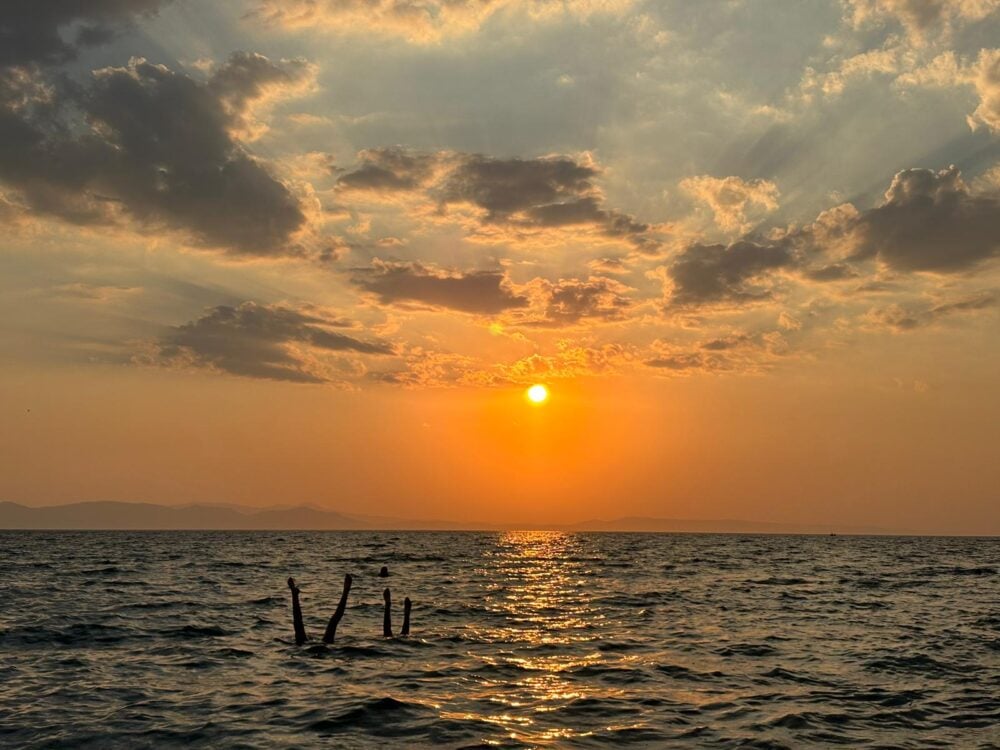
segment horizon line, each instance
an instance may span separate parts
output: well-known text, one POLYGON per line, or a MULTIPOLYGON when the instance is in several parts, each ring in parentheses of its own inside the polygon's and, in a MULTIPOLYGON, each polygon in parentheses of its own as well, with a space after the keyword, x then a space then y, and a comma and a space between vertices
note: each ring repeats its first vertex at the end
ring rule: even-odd
POLYGON ((218 525, 192 523, 176 528, 155 523, 145 526, 140 518, 135 526, 114 524, 106 519, 96 519, 93 526, 85 519, 60 523, 60 519, 53 519, 48 523, 40 523, 38 519, 0 519, 0 531, 114 531, 159 532, 168 531, 221 532, 349 532, 354 531, 377 532, 520 532, 678 534, 767 535, 776 536, 942 537, 998 538, 1000 534, 980 531, 927 531, 823 522, 800 522, 766 521, 736 518, 684 518, 635 515, 561 522, 503 522, 461 521, 364 515, 306 504, 270 506, 251 506, 234 503, 193 502, 180 504, 171 504, 146 501, 85 500, 43 505, 28 505, 22 502, 2 500, 0 504, 30 512, 52 512, 86 505, 131 506, 195 513, 201 508, 234 513, 250 519, 260 515, 306 511, 335 516, 361 525, 353 528, 324 528, 315 526, 297 525, 293 520, 287 527, 253 528, 225 525, 225 519, 218 525), (669 526, 716 525, 721 528, 642 528, 643 525, 669 526), (745 526, 750 528, 725 528, 728 526, 745 526), (629 529, 629 521, 638 523, 629 529), (617 525, 624 528, 605 528, 617 525))

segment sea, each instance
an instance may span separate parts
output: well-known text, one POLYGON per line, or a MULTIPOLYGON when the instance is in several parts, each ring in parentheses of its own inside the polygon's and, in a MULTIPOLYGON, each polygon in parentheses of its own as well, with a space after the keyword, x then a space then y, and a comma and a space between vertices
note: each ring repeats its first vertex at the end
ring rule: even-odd
POLYGON ((283 747, 590 748, 618 747, 743 748, 866 747, 889 748, 1000 748, 1000 538, 968 538, 517 532, 0 532, 0 748, 279 748, 283 747), (391 589, 393 631, 400 631, 403 598, 412 599, 411 635, 384 638, 382 632, 384 587, 391 589), (332 646, 320 641, 337 604, 346 572, 354 577, 348 605, 332 646), (297 580, 309 642, 295 645, 288 577, 297 580))

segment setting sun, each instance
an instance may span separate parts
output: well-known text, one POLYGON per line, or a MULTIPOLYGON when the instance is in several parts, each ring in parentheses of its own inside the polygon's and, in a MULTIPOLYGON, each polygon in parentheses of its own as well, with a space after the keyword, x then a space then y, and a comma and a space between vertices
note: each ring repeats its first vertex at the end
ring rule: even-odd
POLYGON ((548 400, 549 394, 548 390, 545 385, 535 384, 528 389, 526 393, 528 399, 535 404, 541 404, 548 400))

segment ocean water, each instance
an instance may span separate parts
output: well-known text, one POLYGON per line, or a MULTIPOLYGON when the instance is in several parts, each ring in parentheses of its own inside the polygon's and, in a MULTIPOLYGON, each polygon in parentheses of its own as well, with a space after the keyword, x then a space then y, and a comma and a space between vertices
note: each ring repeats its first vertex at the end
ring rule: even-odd
POLYGON ((56 533, 0 532, 0 747, 512 747, 945 747, 1000 748, 1000 539, 627 534, 497 533, 56 533), (410 638, 382 638, 383 585, 391 586, 397 631, 404 595, 414 602, 410 638), (311 645, 294 646, 286 576, 298 579, 311 645), (355 586, 333 647, 318 643, 349 571, 355 586), (392 571, 388 580, 375 577, 383 563, 392 571))

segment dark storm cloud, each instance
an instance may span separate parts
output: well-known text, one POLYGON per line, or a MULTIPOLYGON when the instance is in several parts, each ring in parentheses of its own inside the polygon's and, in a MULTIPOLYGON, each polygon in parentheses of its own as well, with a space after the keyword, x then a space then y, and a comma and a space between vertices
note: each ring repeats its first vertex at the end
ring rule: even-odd
POLYGON ((768 298, 771 292, 757 283, 769 272, 795 266, 797 262, 788 242, 762 243, 743 240, 727 245, 693 244, 681 252, 667 269, 667 274, 673 283, 670 305, 675 306, 687 306, 725 302, 749 302, 768 298))
POLYGON ((496 314, 509 309, 525 307, 529 303, 527 298, 516 294, 509 289, 503 271, 477 271, 465 273, 454 273, 430 269, 418 263, 385 262, 376 260, 372 267, 354 270, 353 284, 376 295, 381 302, 388 304, 415 304, 452 309, 473 314, 496 314))
POLYGON ((601 172, 594 166, 566 157, 555 157, 498 159, 481 155, 448 152, 424 153, 395 147, 362 151, 358 168, 341 175, 338 184, 343 188, 387 192, 422 190, 443 209, 452 204, 470 204, 484 211, 483 223, 528 228, 552 228, 576 226, 594 226, 607 236, 625 239, 644 250, 654 251, 659 245, 649 234, 652 227, 627 214, 603 207, 603 197, 594 182, 601 172))
POLYGON ((968 190, 955 167, 936 172, 925 169, 911 169, 900 172, 894 177, 883 204, 860 215, 853 226, 856 259, 876 258, 896 271, 926 271, 948 273, 966 270, 1000 253, 1000 196, 993 194, 973 194, 968 190))
POLYGON ((365 341, 331 330, 342 322, 305 312, 282 307, 246 302, 238 306, 219 306, 211 309, 201 318, 173 329, 158 342, 158 355, 162 360, 170 362, 185 362, 242 376, 287 381, 317 383, 329 380, 309 365, 296 349, 305 347, 322 352, 350 352, 369 355, 385 355, 394 353, 392 346, 382 341, 365 341))
POLYGON ((114 37, 116 32, 139 16, 153 14, 171 0, 5 0, 0 7, 0 66, 22 65, 31 63, 56 64, 67 62, 76 56, 78 46, 91 46, 105 43, 114 37))

